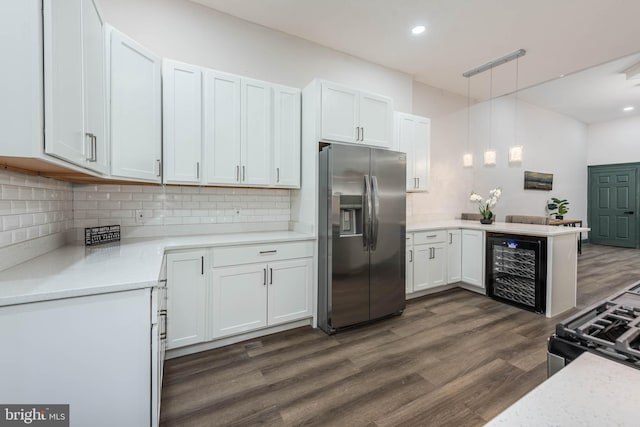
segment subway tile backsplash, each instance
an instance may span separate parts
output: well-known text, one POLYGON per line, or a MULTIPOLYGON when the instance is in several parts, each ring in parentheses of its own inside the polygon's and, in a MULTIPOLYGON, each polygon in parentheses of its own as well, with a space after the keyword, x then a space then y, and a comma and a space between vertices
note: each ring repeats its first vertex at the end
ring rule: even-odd
POLYGON ((0 169, 0 248, 38 238, 65 232, 73 226, 73 193, 72 184, 52 179, 18 173, 0 169))
POLYGON ((74 185, 73 190, 73 227, 78 228, 114 224, 119 224, 124 227, 143 227, 167 225, 216 224, 235 223, 281 223, 290 221, 290 191, 285 189, 224 188, 216 187, 164 186, 125 185, 74 185))
POLYGON ((171 235, 274 230, 287 229, 290 221, 290 191, 286 189, 272 189, 103 184, 99 185, 81 185, 0 169, 0 257, 0 271, 11 266, 64 244, 65 240, 82 240, 84 227, 117 224, 123 226, 123 237, 146 237, 171 235))

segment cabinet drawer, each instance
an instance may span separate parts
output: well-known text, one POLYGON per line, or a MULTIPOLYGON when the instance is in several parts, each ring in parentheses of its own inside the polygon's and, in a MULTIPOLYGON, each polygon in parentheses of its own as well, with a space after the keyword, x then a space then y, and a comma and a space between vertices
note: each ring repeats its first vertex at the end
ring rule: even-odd
POLYGON ((445 242, 447 239, 447 230, 436 230, 438 231, 433 231, 419 232, 413 233, 413 243, 417 245, 420 244, 441 242, 445 242))
POLYGON ((304 242, 290 242, 267 244, 227 247, 213 248, 213 267, 217 267, 253 263, 268 262, 286 259, 309 257, 313 256, 313 243, 309 241, 304 242))

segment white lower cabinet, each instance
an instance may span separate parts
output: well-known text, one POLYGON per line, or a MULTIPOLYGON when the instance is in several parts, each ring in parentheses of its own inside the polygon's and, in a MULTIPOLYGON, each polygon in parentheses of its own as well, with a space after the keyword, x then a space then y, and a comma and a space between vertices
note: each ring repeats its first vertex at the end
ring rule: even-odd
POLYGON ((0 307, 0 340, 3 346, 0 367, 0 377, 4 386, 0 386, 0 403, 5 404, 23 404, 63 403, 70 405, 71 426, 151 426, 152 407, 150 389, 152 382, 151 375, 156 373, 151 361, 152 329, 151 289, 134 290, 0 307))
POLYGON ((480 288, 484 288, 484 277, 483 273, 484 255, 484 235, 483 231, 477 230, 462 230, 462 282, 480 288))
POLYGON ((170 349, 198 343, 205 341, 206 317, 206 284, 204 263, 206 250, 195 250, 183 252, 167 254, 167 348, 170 349))
POLYGON ((448 240, 447 255, 447 283, 453 283, 461 281, 462 275, 462 261, 461 238, 461 229, 451 229, 447 231, 448 240))
POLYGON ((213 339, 246 332, 267 326, 273 326, 311 316, 312 312, 312 297, 311 293, 312 273, 312 258, 303 258, 294 260, 216 268, 212 269, 211 279, 212 335, 213 339))
POLYGON ((269 271, 267 324, 271 326, 311 316, 312 312, 312 297, 311 293, 312 273, 312 262, 310 258, 276 262, 269 265, 269 271))
POLYGON ((422 231, 407 234, 406 241, 406 294, 409 294, 459 282, 476 287, 480 290, 484 288, 484 234, 482 230, 450 229, 446 230, 422 231))
POLYGON ((270 244, 242 245, 176 252, 167 254, 167 338, 168 348, 173 349, 206 342, 312 317, 313 287, 313 242, 282 242, 270 244))
POLYGON ((406 254, 405 287, 405 292, 407 295, 413 292, 413 287, 414 279, 413 275, 414 265, 414 257, 413 238, 413 234, 408 234, 406 238, 406 254))
POLYGON ((267 322, 267 293, 266 264, 253 264, 230 267, 216 268, 211 270, 211 296, 212 334, 211 338, 216 338, 244 332, 266 326, 267 322))
POLYGON ((446 252, 447 248, 445 243, 439 242, 426 245, 414 245, 413 250, 413 255, 414 259, 413 266, 413 292, 420 291, 447 284, 447 269, 446 252))

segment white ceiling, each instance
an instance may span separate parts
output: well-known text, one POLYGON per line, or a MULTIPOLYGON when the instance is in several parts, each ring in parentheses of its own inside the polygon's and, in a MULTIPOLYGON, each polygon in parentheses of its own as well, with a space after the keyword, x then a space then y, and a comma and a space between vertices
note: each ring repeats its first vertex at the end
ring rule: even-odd
MULTIPOLYGON (((634 0, 344 0, 191 0, 231 15, 271 28, 413 75, 415 80, 466 96, 467 83, 462 73, 520 48, 527 49, 527 55, 520 59, 519 87, 526 87, 640 51, 640 1, 634 0), (427 31, 418 37, 410 34, 410 28, 418 24, 426 25, 427 31)), ((514 69, 511 63, 494 70, 494 91, 489 94, 487 72, 472 79, 472 98, 481 99, 513 91, 515 86, 514 69)))

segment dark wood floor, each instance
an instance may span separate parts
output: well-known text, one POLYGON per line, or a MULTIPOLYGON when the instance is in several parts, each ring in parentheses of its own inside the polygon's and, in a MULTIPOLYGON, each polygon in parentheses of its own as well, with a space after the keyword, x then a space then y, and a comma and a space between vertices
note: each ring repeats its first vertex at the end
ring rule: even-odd
MULTIPOLYGON (((556 322, 569 315, 572 311, 551 319, 512 307, 464 290, 454 290, 409 302, 402 316, 330 337, 318 330, 302 328, 214 350, 167 361, 163 388, 161 424, 167 426, 333 425, 338 426, 477 426, 482 425, 546 379, 546 341, 556 322)), ((584 245, 578 268, 578 309, 587 306, 640 279, 640 250, 584 245)))

